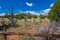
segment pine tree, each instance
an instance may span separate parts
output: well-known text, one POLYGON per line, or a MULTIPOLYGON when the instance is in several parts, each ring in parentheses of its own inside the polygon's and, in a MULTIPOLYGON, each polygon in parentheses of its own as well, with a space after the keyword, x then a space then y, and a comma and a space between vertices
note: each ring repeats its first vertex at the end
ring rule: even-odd
POLYGON ((6 18, 8 18, 8 14, 6 12, 4 16, 6 18))
POLYGON ((40 19, 44 19, 46 17, 42 14, 39 15, 40 19))
POLYGON ((27 18, 28 19, 32 18, 31 17, 31 15, 28 11, 27 18))
POLYGON ((56 1, 52 7, 49 13, 48 14, 48 18, 52 21, 60 21, 60 0, 56 0, 56 1))
POLYGON ((23 13, 19 13, 19 17, 20 21, 22 19, 24 19, 24 14, 23 13))

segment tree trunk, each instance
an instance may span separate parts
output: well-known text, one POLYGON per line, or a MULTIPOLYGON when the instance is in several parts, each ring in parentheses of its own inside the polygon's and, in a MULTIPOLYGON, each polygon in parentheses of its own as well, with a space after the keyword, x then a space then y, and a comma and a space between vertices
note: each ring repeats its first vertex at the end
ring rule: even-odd
POLYGON ((49 37, 45 38, 45 40, 50 40, 47 38, 49 37))
MULTIPOLYGON (((4 32, 8 31, 6 29, 7 26, 4 25, 3 32, 4 32)), ((7 40, 7 36, 8 35, 4 34, 4 40, 7 40)))

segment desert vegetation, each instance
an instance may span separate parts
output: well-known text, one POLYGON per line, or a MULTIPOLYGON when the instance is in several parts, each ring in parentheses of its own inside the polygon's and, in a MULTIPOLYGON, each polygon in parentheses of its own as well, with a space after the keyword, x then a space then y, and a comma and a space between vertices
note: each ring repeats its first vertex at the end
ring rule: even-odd
MULTIPOLYGON (((58 38, 54 37, 54 34, 60 35, 60 0, 57 0, 51 8, 51 9, 48 14, 47 16, 42 14, 38 15, 31 15, 31 13, 30 12, 26 13, 28 14, 24 13, 19 12, 19 13, 15 15, 13 11, 14 10, 12 6, 11 11, 9 8, 8 10, 12 13, 10 14, 6 13, 5 15, 1 16, 0 17, 0 31, 7 32, 13 32, 20 33, 18 32, 25 33, 30 33, 31 35, 36 34, 49 34, 47 35, 51 34, 51 37, 39 37, 35 38, 32 36, 27 36, 22 39, 25 40, 60 40, 60 38, 58 38)), ((1 37, 1 40, 3 40, 3 38, 6 40, 7 40, 7 36, 5 34, 2 39, 1 37)), ((20 38, 18 39, 20 40, 20 38)))

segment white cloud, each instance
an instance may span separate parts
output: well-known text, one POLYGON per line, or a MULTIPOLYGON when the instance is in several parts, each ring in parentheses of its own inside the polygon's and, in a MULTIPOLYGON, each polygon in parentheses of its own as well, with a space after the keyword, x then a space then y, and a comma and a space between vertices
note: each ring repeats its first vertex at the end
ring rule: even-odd
POLYGON ((45 15, 45 13, 41 12, 40 13, 40 14, 45 15))
POLYGON ((29 13, 28 12, 32 14, 30 15, 39 15, 40 13, 33 11, 25 11, 25 13, 29 13))
POLYGON ((49 6, 51 7, 55 4, 53 3, 49 6))
POLYGON ((1 10, 1 5, 0 8, 1 10))
POLYGON ((28 13, 28 12, 32 15, 39 15, 40 13, 33 11, 18 11, 24 13, 28 13))
POLYGON ((4 13, 0 13, 0 16, 4 16, 6 14, 4 13))
POLYGON ((32 14, 30 15, 41 15, 39 14, 47 15, 51 9, 49 8, 44 10, 43 10, 39 12, 33 11, 20 11, 19 9, 19 12, 25 13, 29 13, 28 12, 32 14))
POLYGON ((32 5, 33 7, 33 3, 30 3, 26 2, 26 5, 31 7, 32 5))
POLYGON ((42 11, 43 13, 47 13, 52 9, 49 8, 42 11))
MULTIPOLYGON (((48 8, 39 12, 42 13, 44 15, 48 14, 51 9, 52 8, 48 8)), ((53 3, 49 6, 51 7, 55 4, 53 3)))
POLYGON ((40 11, 41 14, 46 15, 48 14, 51 9, 50 8, 40 11))

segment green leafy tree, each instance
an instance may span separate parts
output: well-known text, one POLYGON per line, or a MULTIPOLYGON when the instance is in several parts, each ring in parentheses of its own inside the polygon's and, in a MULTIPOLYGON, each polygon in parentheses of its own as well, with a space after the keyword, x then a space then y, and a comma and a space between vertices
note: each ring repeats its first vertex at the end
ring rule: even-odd
POLYGON ((41 14, 38 16, 42 19, 44 19, 44 15, 42 14, 41 14))
POLYGON ((60 0, 56 0, 56 1, 52 7, 49 13, 48 12, 48 17, 51 21, 55 20, 53 21, 60 21, 60 0))
MULTIPOLYGON (((58 26, 60 21, 60 0, 56 0, 56 1, 52 7, 51 8, 50 12, 48 14, 48 18, 50 19, 50 23, 53 25, 50 25, 50 27, 54 27, 52 31, 52 35, 51 38, 48 39, 52 40, 53 36, 53 33, 56 32, 57 32, 57 31, 60 26, 58 26), (52 24, 54 23, 54 25, 52 24)), ((56 39, 55 38, 55 40, 56 40, 56 39)))
POLYGON ((5 13, 4 17, 7 18, 11 17, 10 16, 10 15, 7 14, 9 13, 5 13))
POLYGON ((4 16, 5 17, 7 18, 8 14, 6 12, 4 16))
POLYGON ((19 16, 17 15, 15 15, 14 18, 19 19, 19 16))
POLYGON ((33 15, 30 17, 37 18, 37 15, 33 15))
POLYGON ((19 15, 19 19, 22 20, 20 19, 24 19, 24 14, 22 13, 17 14, 19 15))
POLYGON ((31 19, 31 15, 28 11, 27 18, 27 19, 31 19))

